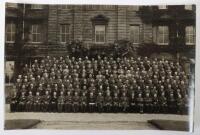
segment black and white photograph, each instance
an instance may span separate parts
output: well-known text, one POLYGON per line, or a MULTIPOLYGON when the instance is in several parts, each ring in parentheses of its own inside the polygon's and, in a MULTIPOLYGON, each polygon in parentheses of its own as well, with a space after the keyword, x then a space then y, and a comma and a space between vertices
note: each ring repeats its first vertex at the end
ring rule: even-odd
POLYGON ((46 129, 73 130, 155 130, 178 131, 193 132, 193 124, 195 85, 196 19, 196 4, 162 5, 121 5, 115 4, 111 5, 105 4, 49 4, 27 3, 18 3, 6 2, 5 7, 4 52, 4 98, 4 130, 46 129))

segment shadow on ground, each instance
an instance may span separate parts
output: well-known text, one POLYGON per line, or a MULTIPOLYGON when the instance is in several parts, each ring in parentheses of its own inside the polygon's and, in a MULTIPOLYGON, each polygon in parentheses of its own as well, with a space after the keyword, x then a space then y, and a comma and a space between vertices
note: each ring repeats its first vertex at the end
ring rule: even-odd
POLYGON ((4 128, 5 130, 20 129, 29 129, 38 124, 39 122, 40 124, 40 120, 28 119, 29 120, 22 119, 24 120, 15 119, 17 120, 5 120, 5 124, 4 128))

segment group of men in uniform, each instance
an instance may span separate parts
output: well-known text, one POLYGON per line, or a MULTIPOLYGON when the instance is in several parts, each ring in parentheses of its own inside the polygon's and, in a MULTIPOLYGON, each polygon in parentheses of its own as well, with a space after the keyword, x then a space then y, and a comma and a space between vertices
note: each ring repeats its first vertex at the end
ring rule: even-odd
POLYGON ((39 61, 37 59, 30 65, 25 64, 21 72, 17 77, 10 103, 12 112, 18 111, 53 112, 128 112, 151 113, 187 113, 188 107, 189 91, 189 77, 185 72, 182 65, 177 60, 156 59, 158 58, 152 59, 146 57, 130 58, 122 57, 124 58, 103 57, 99 56, 96 58, 77 58, 68 56, 59 58, 47 56, 39 61))

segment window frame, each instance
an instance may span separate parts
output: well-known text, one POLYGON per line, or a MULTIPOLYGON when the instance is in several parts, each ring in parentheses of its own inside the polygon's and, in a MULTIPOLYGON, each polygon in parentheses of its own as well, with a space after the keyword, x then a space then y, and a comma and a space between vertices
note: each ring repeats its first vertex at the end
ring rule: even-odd
POLYGON ((196 35, 195 32, 195 27, 191 25, 187 26, 185 28, 185 44, 190 46, 191 45, 195 45, 195 36, 196 35), (193 40, 194 41, 192 44, 192 42, 187 42, 186 38, 187 40, 187 36, 189 36, 189 39, 191 41, 193 40), (187 32, 187 28, 192 28, 192 33, 191 30, 188 34, 187 32), (193 39, 190 39, 192 36, 193 39), (190 32, 191 32, 191 33, 190 34, 190 32))
POLYGON ((130 25, 129 37, 130 41, 134 44, 140 44, 140 35, 141 37, 140 32, 140 25, 130 25), (133 27, 137 28, 136 27, 138 28, 138 32, 136 35, 134 29, 133 32, 133 38, 131 35, 132 28, 135 29, 133 27), (135 39, 138 38, 138 42, 134 42, 137 41, 135 39), (137 37, 135 38, 135 36, 139 36, 137 37), (133 39, 133 40, 132 41, 132 39, 133 39))
POLYGON ((6 43, 15 43, 16 34, 16 24, 14 23, 9 23, 7 25, 6 23, 6 37, 5 35, 6 40, 5 38, 6 43), (8 34, 10 34, 11 40, 9 40, 11 41, 7 40, 8 35, 7 37, 8 34), (12 30, 9 32, 7 30, 9 25, 11 25, 10 29, 12 30), (13 25, 15 28, 14 29, 15 31, 13 31, 13 25), (14 37, 13 38, 13 36, 14 36, 14 37))
MULTIPOLYGON (((95 25, 94 27, 94 31, 95 39, 94 37, 95 43, 96 44, 102 44, 106 43, 106 25, 102 25, 104 24, 100 25, 95 25), (98 27, 101 28, 99 27, 104 27, 103 30, 104 28, 103 32, 105 32, 103 34, 104 38, 103 39, 105 40, 101 42, 97 42, 97 34, 98 30, 97 32, 98 27)), ((100 31, 100 30, 99 29, 99 31, 100 31)), ((100 35, 100 34, 99 33, 99 35, 100 35)))
POLYGON ((41 36, 42 33, 41 31, 38 31, 40 28, 41 25, 38 24, 33 24, 33 25, 31 25, 31 43, 42 43, 42 42, 40 38, 37 38, 41 36), (33 35, 36 35, 36 41, 33 41, 33 35), (36 32, 34 32, 34 28, 32 27, 37 26, 37 28, 36 28, 36 32), (38 39, 41 41, 38 41, 38 39), (34 33, 33 32, 34 32, 34 33), (38 36, 39 35, 39 36, 38 36))
POLYGON ((60 24, 59 31, 60 37, 59 42, 60 40, 60 43, 67 43, 67 36, 68 34, 68 38, 70 41, 70 24, 60 24), (62 27, 65 26, 65 33, 62 33, 62 27), (63 34, 65 38, 64 37, 65 41, 64 42, 62 41, 63 37, 62 39, 63 34), (66 28, 68 27, 68 33, 66 32, 66 28))

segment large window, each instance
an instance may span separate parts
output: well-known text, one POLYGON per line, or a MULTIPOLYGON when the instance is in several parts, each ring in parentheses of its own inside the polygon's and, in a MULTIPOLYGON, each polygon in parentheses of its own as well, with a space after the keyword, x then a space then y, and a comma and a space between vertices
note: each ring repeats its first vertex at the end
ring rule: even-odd
POLYGON ((31 9, 43 9, 43 5, 36 4, 32 4, 34 5, 31 5, 31 9))
POLYGON ((41 35, 42 37, 41 32, 41 26, 36 24, 34 24, 33 26, 32 24, 31 31, 31 42, 38 43, 40 43, 42 38, 41 35))
POLYGON ((13 8, 17 8, 18 7, 17 3, 6 3, 6 7, 13 8))
POLYGON ((167 6, 165 5, 162 5, 158 6, 158 9, 167 9, 167 6))
POLYGON ((192 5, 185 5, 185 10, 192 10, 192 5))
POLYGON ((154 30, 154 42, 155 42, 159 45, 168 45, 169 43, 169 31, 168 26, 157 26, 159 27, 155 27, 154 30))
POLYGON ((138 11, 139 10, 139 6, 132 5, 128 7, 129 10, 138 11))
POLYGON ((60 42, 63 43, 67 43, 65 42, 69 41, 70 37, 70 25, 64 24, 66 25, 60 25, 60 42))
POLYGON ((95 25, 95 43, 105 43, 105 25, 95 25))
POLYGON ((130 28, 130 39, 132 43, 137 44, 139 43, 140 35, 140 29, 139 25, 131 25, 130 28))
POLYGON ((16 26, 14 23, 10 23, 6 25, 6 42, 11 42, 11 43, 15 42, 16 26))
POLYGON ((195 43, 195 30, 193 26, 187 26, 185 29, 185 33, 186 45, 194 45, 195 43))

